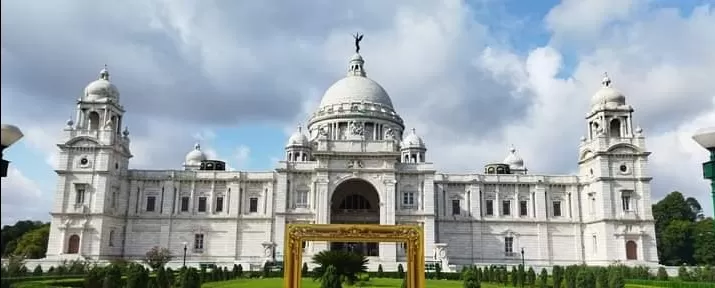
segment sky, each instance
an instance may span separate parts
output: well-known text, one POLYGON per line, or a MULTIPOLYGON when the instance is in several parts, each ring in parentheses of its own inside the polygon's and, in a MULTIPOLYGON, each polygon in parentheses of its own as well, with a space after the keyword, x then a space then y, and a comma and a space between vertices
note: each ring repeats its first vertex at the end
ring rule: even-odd
POLYGON ((289 136, 316 109, 325 89, 344 76, 354 48, 351 33, 365 33, 361 49, 368 76, 384 86, 408 128, 415 128, 428 147, 427 158, 442 172, 478 173, 487 162, 502 161, 514 144, 532 174, 575 174, 579 141, 588 128, 584 118, 591 96, 598 90, 604 71, 635 109, 633 125, 643 127, 649 152, 653 202, 675 189, 699 200, 708 216, 714 214, 708 183, 702 179, 701 165, 708 153, 690 139, 698 128, 715 125, 715 0, 554 0, 532 1, 508 0, 440 1, 386 0, 344 1, 316 0, 254 1, 172 1, 168 0, 88 1, 0 1, 2 28, 1 121, 19 126, 26 136, 4 152, 5 159, 12 161, 8 177, 2 179, 2 225, 25 219, 48 220, 57 184, 54 168, 61 132, 67 120, 75 115, 76 99, 106 64, 119 91, 132 143, 131 169, 180 169, 185 155, 197 141, 211 158, 225 160, 234 170, 269 171, 275 167, 289 136))

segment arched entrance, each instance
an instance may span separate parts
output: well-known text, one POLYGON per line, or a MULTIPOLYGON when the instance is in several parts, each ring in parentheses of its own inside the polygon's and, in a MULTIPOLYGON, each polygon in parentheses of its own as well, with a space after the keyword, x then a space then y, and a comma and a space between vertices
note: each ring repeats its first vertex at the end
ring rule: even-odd
MULTIPOLYGON (((331 198, 330 224, 380 224, 380 203, 379 194, 373 185, 365 180, 359 179, 350 179, 339 184, 335 189, 331 198)), ((379 243, 353 243, 331 242, 331 250, 346 250, 358 252, 366 256, 379 256, 379 243)))
POLYGON ((69 238, 67 250, 67 254, 77 254, 79 250, 79 246, 80 238, 79 236, 75 234, 76 235, 71 235, 69 238))
POLYGON ((635 241, 630 240, 626 242, 626 256, 627 260, 637 260, 637 245, 635 241))

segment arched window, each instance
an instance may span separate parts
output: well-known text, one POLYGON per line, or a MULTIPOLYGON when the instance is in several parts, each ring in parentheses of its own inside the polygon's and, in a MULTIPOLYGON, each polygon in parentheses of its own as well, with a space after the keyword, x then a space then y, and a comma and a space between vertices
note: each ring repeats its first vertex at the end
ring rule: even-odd
POLYGON ((627 260, 637 260, 637 245, 635 241, 630 240, 626 242, 626 256, 627 260))
POLYGON ((95 111, 93 111, 89 113, 89 118, 88 116, 90 130, 98 130, 100 126, 100 114, 95 111))
POLYGON ((612 121, 611 119, 609 130, 610 137, 621 137, 621 121, 618 119, 613 119, 612 121))
POLYGON ((344 199, 339 206, 339 209, 362 210, 370 210, 371 206, 367 199, 361 195, 353 194, 344 198, 344 199))
POLYGON ((80 237, 79 236, 75 234, 76 235, 71 235, 69 238, 67 250, 67 254, 77 254, 79 250, 80 241, 80 237))

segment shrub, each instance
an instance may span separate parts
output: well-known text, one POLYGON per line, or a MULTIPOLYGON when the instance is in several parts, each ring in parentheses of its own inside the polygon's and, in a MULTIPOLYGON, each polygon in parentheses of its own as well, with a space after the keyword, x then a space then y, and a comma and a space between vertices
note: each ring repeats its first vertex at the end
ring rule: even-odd
POLYGON ((598 288, 609 288, 609 276, 608 269, 604 267, 599 267, 596 274, 596 283, 598 288))
POLYGON ((577 288, 576 283, 576 278, 578 271, 578 266, 572 265, 567 267, 564 276, 565 283, 567 288, 577 288))
POLYGON ((557 266, 553 266, 552 270, 553 284, 554 287, 561 287, 563 280, 563 270, 561 266, 555 265, 557 266))
POLYGON ((128 271, 126 279, 126 288, 146 288, 149 277, 148 271, 145 268, 138 264, 133 264, 128 267, 128 271))
POLYGON ((55 268, 56 267, 52 266, 47 270, 47 274, 52 275, 55 273, 55 268))
POLYGON ((403 264, 398 264, 397 269, 398 277, 400 278, 404 278, 404 269, 402 265, 403 264))
POLYGON ((580 269, 576 277, 576 283, 574 287, 583 288, 594 288, 596 287, 596 283, 595 278, 592 272, 588 269, 580 269))
POLYGON ((481 287, 480 280, 477 274, 477 271, 476 267, 469 267, 465 272, 463 276, 464 280, 463 285, 464 288, 479 288, 481 287))
POLYGON ((657 274, 656 279, 660 281, 667 281, 669 277, 665 268, 663 267, 659 267, 657 271, 657 274))
POLYGON ((620 271, 620 269, 613 269, 609 271, 609 287, 612 288, 625 288, 625 283, 623 275, 623 271, 620 271))
POLYGON ((678 278, 682 281, 692 281, 691 276, 686 266, 684 266, 684 265, 680 267, 678 271, 678 278))
POLYGON ((519 274, 516 266, 512 266, 511 275, 511 282, 512 286, 516 287, 519 286, 518 283, 519 274))
POLYGON ((173 277, 173 275, 169 275, 164 267, 160 267, 156 272, 156 283, 157 288, 168 288, 171 286, 171 282, 168 277, 173 277))
POLYGON ((37 265, 33 270, 33 276, 40 276, 44 273, 43 272, 41 265, 37 265))
POLYGON ((435 266, 435 278, 438 279, 442 279, 442 269, 440 264, 438 263, 436 263, 435 266))
POLYGON ((543 267, 539 275, 539 283, 538 287, 541 288, 547 288, 548 286, 548 273, 546 269, 544 268, 543 267))
POLYGON ((84 280, 84 287, 90 288, 101 287, 103 286, 103 282, 105 269, 101 267, 94 267, 85 275, 84 280))
POLYGON ((160 267, 162 267, 172 259, 171 252, 166 248, 155 246, 145 254, 144 262, 154 270, 156 270, 160 267))
POLYGON ((342 285, 340 279, 340 275, 335 267, 331 265, 329 265, 325 270, 321 278, 321 288, 342 288, 342 285))
POLYGON ((307 276, 309 276, 309 268, 306 262, 304 262, 302 267, 301 272, 304 277, 307 276))
POLYGON ((534 269, 532 268, 534 267, 530 267, 528 270, 526 280, 526 284, 527 284, 531 287, 533 287, 535 285, 536 281, 536 274, 534 269))
POLYGON ((122 279, 121 269, 116 265, 111 265, 111 264, 107 266, 105 271, 104 276, 102 287, 105 288, 110 288, 121 287, 123 286, 122 279))
POLYGON ((382 278, 383 276, 383 268, 381 264, 379 264, 378 267, 377 272, 377 276, 378 278, 382 278))

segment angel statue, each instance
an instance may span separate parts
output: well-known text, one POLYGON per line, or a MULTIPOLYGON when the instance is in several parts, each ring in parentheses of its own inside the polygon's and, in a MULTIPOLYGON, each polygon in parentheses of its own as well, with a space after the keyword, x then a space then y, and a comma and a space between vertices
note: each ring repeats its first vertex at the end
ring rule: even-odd
POLYGON ((357 33, 354 35, 353 36, 355 40, 356 52, 357 53, 359 53, 360 49, 360 41, 362 40, 364 35, 357 33))

